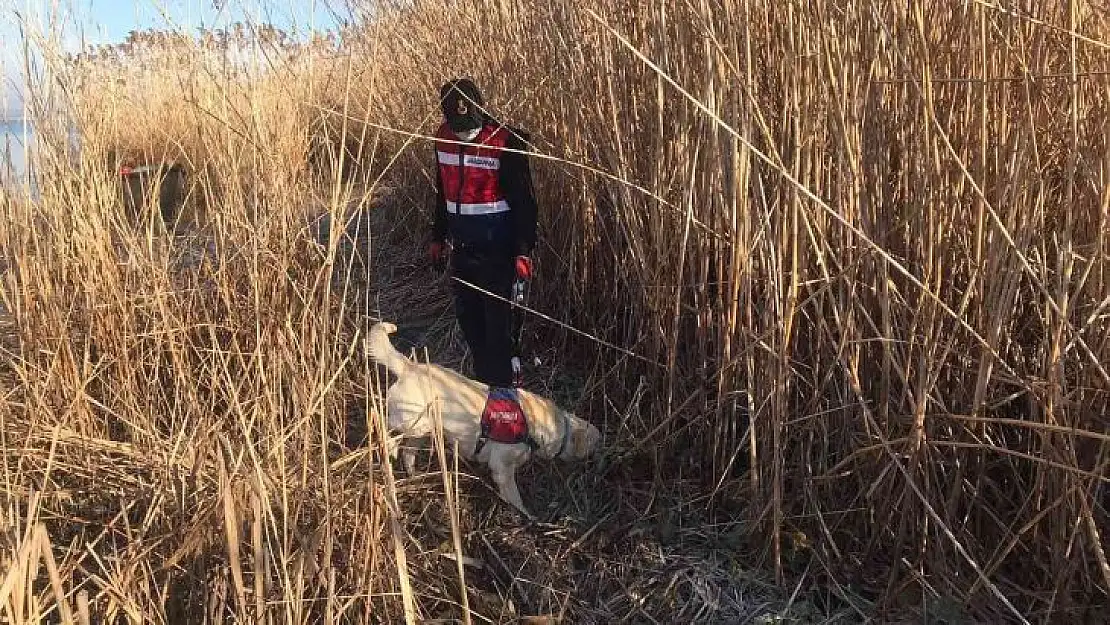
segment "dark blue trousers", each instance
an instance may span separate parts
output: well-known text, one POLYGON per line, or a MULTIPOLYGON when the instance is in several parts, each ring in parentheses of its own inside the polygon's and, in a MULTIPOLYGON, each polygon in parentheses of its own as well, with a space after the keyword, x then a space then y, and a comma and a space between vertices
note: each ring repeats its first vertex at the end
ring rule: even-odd
POLYGON ((512 334, 512 308, 510 303, 515 275, 514 257, 510 254, 463 248, 455 248, 452 257, 452 269, 455 277, 498 296, 492 297, 465 284, 453 280, 456 316, 473 358, 475 379, 491 386, 512 387, 513 375, 511 361, 514 349, 512 334))

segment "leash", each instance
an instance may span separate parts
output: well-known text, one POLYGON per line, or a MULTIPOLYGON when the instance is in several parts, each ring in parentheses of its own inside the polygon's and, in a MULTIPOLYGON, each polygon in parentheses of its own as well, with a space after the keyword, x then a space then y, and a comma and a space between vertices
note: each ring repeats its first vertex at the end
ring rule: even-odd
POLYGON ((511 317, 513 340, 513 355, 511 361, 514 386, 518 388, 523 387, 523 368, 521 358, 523 343, 523 337, 524 315, 522 311, 527 308, 527 296, 530 291, 530 282, 517 277, 513 284, 512 291, 513 304, 511 317))
MULTIPOLYGON (((604 340, 596 336, 527 306, 517 306, 520 310, 529 313, 590 340, 598 344, 643 362, 664 369, 668 367, 665 363, 648 358, 628 349, 604 340)), ((452 275, 450 279, 498 300, 512 302, 495 293, 452 275)))

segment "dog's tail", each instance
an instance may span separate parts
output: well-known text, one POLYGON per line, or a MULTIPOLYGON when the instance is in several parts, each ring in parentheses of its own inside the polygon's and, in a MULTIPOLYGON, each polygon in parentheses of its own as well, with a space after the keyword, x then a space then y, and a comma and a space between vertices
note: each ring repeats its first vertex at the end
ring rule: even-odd
POLYGON ((373 361, 383 365, 392 373, 398 376, 403 375, 413 363, 394 347, 388 336, 398 330, 394 324, 387 322, 381 322, 376 324, 370 329, 368 342, 369 356, 373 361))

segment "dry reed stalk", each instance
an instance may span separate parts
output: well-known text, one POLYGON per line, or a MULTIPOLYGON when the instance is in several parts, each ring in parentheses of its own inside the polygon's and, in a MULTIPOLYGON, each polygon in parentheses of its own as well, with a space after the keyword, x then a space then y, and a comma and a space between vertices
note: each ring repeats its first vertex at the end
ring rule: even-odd
POLYGON ((35 543, 29 540, 24 540, 14 558, 10 561, 8 570, 0 586, 0 606, 8 613, 8 617, 14 623, 19 623, 23 621, 23 589, 28 583, 25 578, 30 567, 30 561, 34 557, 35 543))
POLYGON ((36 528, 36 541, 41 551, 40 556, 45 563, 58 614, 63 624, 69 625, 75 622, 72 610, 66 597, 61 577, 54 557, 48 532, 43 524, 38 524, 36 528))
POLYGON ((88 595, 85 590, 80 590, 77 595, 77 622, 81 625, 91 625, 92 621, 90 607, 89 609, 88 595))
POLYGON ((264 549, 262 519, 262 501, 257 492, 252 489, 250 501, 252 514, 251 519, 251 540, 253 549, 254 583, 253 591, 255 596, 254 617, 257 621, 266 622, 267 618, 266 613, 268 561, 264 549))
MULTIPOLYGON (((459 597, 463 615, 463 622, 469 625, 472 621, 465 571, 465 561, 462 550, 462 543, 457 502, 457 470, 449 471, 443 432, 442 414, 438 403, 433 405, 430 411, 433 424, 433 442, 435 446, 444 490, 445 505, 449 518, 452 542, 455 557, 459 597)), ((426 351, 423 362, 430 362, 426 351)), ((457 445, 456 443, 455 456, 457 465, 457 445)))
POLYGON ((225 535, 229 559, 229 567, 234 587, 235 595, 238 608, 244 615, 248 613, 248 606, 246 596, 246 590, 240 556, 239 520, 234 499, 231 478, 227 472, 222 453, 220 459, 220 487, 225 535))
MULTIPOLYGON (((396 561, 396 570, 403 600, 405 622, 409 625, 416 623, 416 606, 408 566, 401 521, 401 511, 391 465, 387 458, 382 464, 387 506, 390 516, 390 527, 396 561)), ((371 421, 374 434, 377 440, 379 450, 386 450, 390 446, 386 438, 388 434, 384 423, 385 407, 380 398, 384 397, 382 381, 376 371, 372 375, 368 368, 365 374, 368 382, 367 388, 375 388, 377 392, 371 403, 373 407, 372 416, 367 419, 371 421)), ((363 353, 367 353, 367 346, 363 340, 363 353)), ((369 359, 364 360, 369 368, 369 359)))

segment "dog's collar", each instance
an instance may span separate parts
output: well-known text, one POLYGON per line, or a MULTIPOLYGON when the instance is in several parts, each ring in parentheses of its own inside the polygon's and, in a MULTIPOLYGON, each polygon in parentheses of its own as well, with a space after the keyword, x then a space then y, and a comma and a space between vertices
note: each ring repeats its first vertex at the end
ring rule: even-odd
POLYGON ((556 459, 560 457, 565 450, 569 438, 570 426, 569 418, 564 414, 562 419, 563 423, 563 431, 559 448, 552 458, 556 459))

